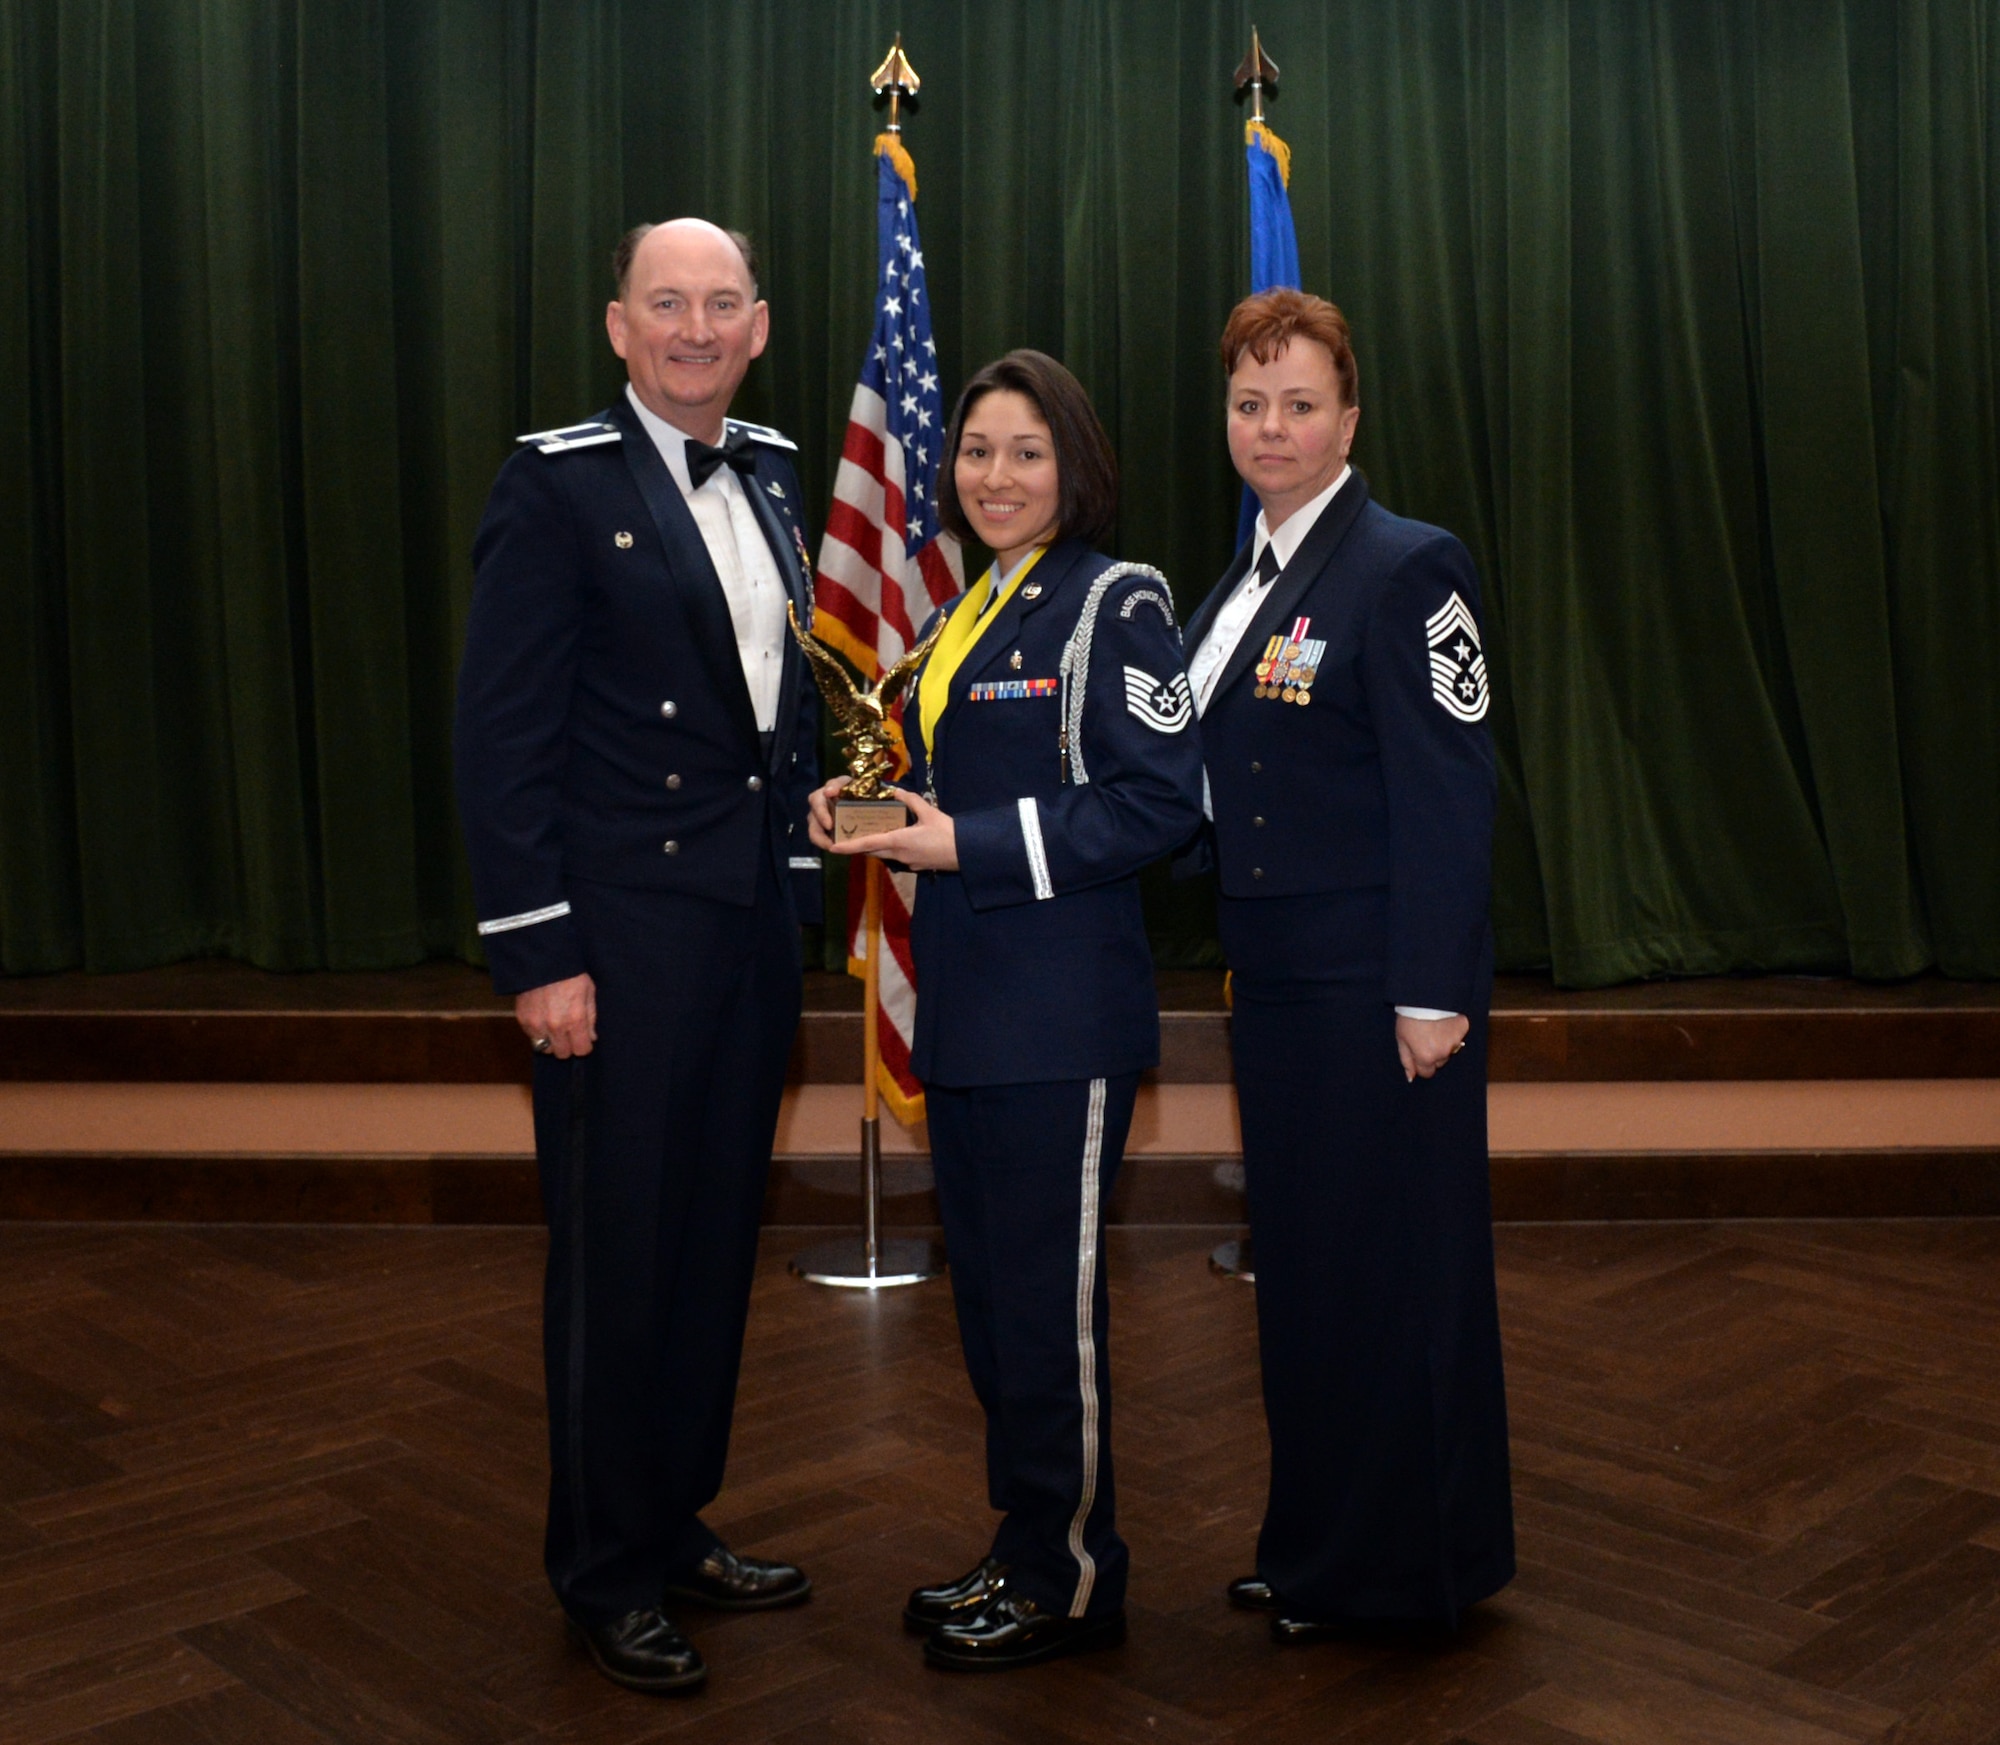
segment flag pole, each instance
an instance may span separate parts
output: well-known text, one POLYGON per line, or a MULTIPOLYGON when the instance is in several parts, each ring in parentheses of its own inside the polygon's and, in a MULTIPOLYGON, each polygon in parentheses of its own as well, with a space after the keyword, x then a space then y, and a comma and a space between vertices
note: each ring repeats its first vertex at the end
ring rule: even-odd
MULTIPOLYGON (((1250 107, 1249 126, 1262 127, 1265 123, 1264 98, 1267 88, 1274 88, 1280 76, 1276 63, 1264 52, 1258 29, 1252 24, 1250 48, 1232 78, 1239 101, 1247 92, 1250 107)), ((1254 1256, 1251 1238, 1247 1235, 1219 1243, 1208 1258, 1211 1269, 1220 1274, 1254 1284, 1254 1256)), ((1253 516, 1253 502, 1246 488, 1240 533, 1245 538, 1253 516)))
MULTIPOLYGON (((863 1228, 859 1245, 849 1238, 818 1245, 794 1257, 790 1269, 808 1282, 869 1291, 924 1282, 943 1273, 946 1262, 940 1245, 927 1237, 884 1239, 881 1227, 882 1178, 880 1116, 880 965, 884 944, 882 882, 884 871, 878 858, 861 856, 864 883, 863 962, 863 1089, 860 1131, 860 1167, 863 1228)), ((899 31, 889 52, 871 77, 871 89, 888 98, 887 134, 901 135, 901 100, 916 96, 921 82, 904 54, 899 31)))
POLYGON ((868 1276, 875 1277, 880 1271, 880 1199, 881 1195, 879 1093, 880 1045, 878 1032, 880 956, 882 946, 880 861, 872 855, 865 857, 865 922, 863 1098, 861 1133, 862 1187, 864 1206, 864 1249, 868 1276))

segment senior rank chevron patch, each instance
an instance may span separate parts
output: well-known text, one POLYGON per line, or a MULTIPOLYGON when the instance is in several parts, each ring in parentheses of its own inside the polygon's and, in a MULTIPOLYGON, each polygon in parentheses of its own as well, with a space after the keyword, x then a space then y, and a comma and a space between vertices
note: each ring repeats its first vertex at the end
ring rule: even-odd
POLYGON ((1193 715, 1192 697, 1185 673, 1175 673, 1171 680, 1163 681, 1140 669, 1126 666, 1124 672, 1128 711, 1146 726, 1163 734, 1178 733, 1186 727, 1193 715))
POLYGON ((1485 718, 1490 702, 1489 682, 1476 624, 1460 595, 1455 590, 1445 605, 1427 620, 1426 629, 1433 694, 1439 704, 1460 721, 1471 723, 1485 718))

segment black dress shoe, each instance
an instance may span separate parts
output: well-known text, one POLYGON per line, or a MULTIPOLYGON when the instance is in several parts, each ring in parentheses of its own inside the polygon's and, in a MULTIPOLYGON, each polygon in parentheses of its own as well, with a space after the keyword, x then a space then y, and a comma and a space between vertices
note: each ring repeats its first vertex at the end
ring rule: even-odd
POLYGON ((1275 1613, 1281 1610, 1282 1602, 1268 1583, 1256 1574, 1235 1579, 1227 1587, 1226 1593, 1230 1605, 1238 1609, 1261 1613, 1275 1613))
POLYGON ((616 1684, 637 1691, 661 1694, 689 1694, 706 1682, 707 1668, 701 1656, 675 1624, 654 1607, 632 1612, 613 1622, 593 1625, 571 1619, 571 1627, 603 1675, 616 1684))
POLYGON ((811 1580, 796 1566, 741 1557, 720 1545, 691 1572, 664 1587, 663 1601, 689 1601, 717 1610, 741 1612, 777 1609, 802 1603, 811 1595, 811 1580))
POLYGON ((966 1621, 938 1627, 926 1640, 924 1652, 928 1663, 953 1670, 976 1671, 1005 1670, 1032 1665, 1066 1655, 1113 1646, 1125 1640, 1126 1620, 1123 1610, 1076 1620, 1045 1611, 1025 1596, 1004 1587, 978 1615, 966 1621))
POLYGON ((991 1555, 970 1572, 952 1582, 914 1590, 909 1596, 903 1615, 906 1630, 925 1635, 945 1625, 972 1620, 1003 1589, 1008 1569, 991 1555))

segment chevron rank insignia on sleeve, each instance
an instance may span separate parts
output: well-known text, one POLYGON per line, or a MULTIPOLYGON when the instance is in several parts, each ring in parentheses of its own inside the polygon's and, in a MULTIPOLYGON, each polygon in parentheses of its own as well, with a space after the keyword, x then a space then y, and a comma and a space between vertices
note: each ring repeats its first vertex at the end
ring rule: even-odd
POLYGON ((1124 674, 1128 712, 1152 730, 1165 734, 1179 733, 1188 725, 1193 713, 1192 697, 1185 673, 1175 673, 1171 680, 1163 681, 1140 669, 1125 665, 1124 674))
POLYGON ((1490 702, 1489 682, 1477 627, 1461 596, 1455 590, 1445 604, 1425 622, 1433 696, 1448 713, 1462 722, 1473 723, 1485 718, 1490 702))

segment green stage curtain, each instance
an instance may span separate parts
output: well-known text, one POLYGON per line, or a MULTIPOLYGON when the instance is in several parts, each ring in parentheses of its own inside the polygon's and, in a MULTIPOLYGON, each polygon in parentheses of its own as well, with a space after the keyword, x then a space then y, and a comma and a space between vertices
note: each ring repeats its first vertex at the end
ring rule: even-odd
MULTIPOLYGON (((908 126, 946 389, 1001 349, 1031 343, 1065 357, 1096 396, 1125 467, 1120 553, 1162 566, 1190 609, 1230 557, 1237 487, 1225 456, 1215 335, 1247 276, 1242 120, 1227 83, 1249 35, 1245 7, 1208 0, 662 4, 657 0, 0 0, 0 968, 122 968, 217 952, 276 968, 385 966, 478 949, 448 783, 450 697, 481 501, 516 432, 587 416, 619 386, 601 327, 610 243, 627 222, 698 211, 759 238, 775 336, 739 407, 798 436, 809 498, 824 503, 874 286, 869 73, 897 28, 926 83, 908 126)), ((1289 145, 1304 279, 1354 320, 1364 403, 1357 457, 1385 504, 1459 532, 1484 574, 1504 785, 1494 914, 1502 966, 1548 966, 1566 984, 1733 969, 2000 975, 2000 7, 1988 0, 1266 0, 1255 16, 1284 73, 1270 115, 1289 145)), ((1215 962, 1207 892, 1157 881, 1151 898, 1162 962, 1215 962)))

